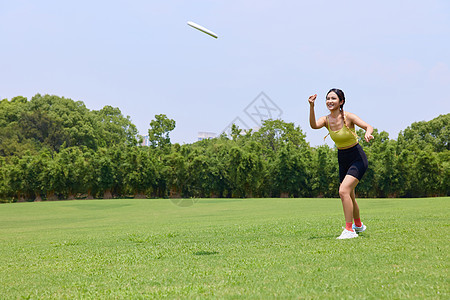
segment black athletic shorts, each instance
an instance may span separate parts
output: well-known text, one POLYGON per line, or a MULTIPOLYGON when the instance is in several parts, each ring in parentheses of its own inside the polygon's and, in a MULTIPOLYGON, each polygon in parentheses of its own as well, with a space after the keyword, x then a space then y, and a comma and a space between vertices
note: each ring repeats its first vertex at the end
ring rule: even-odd
POLYGON ((368 161, 366 155, 361 146, 358 144, 350 148, 342 150, 338 148, 338 154, 339 172, 340 182, 342 183, 346 175, 350 175, 356 178, 360 181, 362 178, 368 167, 368 161))

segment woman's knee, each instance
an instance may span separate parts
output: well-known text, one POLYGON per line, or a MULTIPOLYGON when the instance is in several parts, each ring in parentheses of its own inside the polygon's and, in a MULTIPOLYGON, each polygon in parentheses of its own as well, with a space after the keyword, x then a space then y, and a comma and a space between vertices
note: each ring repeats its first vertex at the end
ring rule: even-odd
POLYGON ((339 194, 341 198, 346 197, 350 197, 351 189, 347 187, 343 186, 342 185, 339 189, 339 194))

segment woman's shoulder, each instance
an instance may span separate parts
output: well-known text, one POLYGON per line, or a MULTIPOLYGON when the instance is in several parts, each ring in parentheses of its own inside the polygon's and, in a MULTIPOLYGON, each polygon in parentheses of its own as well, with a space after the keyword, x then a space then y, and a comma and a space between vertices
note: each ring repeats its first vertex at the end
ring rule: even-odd
POLYGON ((347 124, 350 128, 354 128, 355 123, 356 124, 358 117, 353 113, 345 111, 345 117, 347 124))
POLYGON ((356 115, 350 112, 346 111, 344 113, 346 118, 352 121, 356 115))

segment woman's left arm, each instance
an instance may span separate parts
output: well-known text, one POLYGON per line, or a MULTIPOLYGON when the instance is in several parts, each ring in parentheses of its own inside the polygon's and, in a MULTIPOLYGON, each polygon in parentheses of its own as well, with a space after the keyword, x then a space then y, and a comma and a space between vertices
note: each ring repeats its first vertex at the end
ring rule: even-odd
POLYGON ((352 123, 365 130, 366 131, 365 136, 365 138, 366 142, 370 142, 370 140, 374 139, 373 134, 372 136, 373 131, 373 127, 364 121, 354 114, 352 113, 348 113, 347 111, 347 116, 350 120, 352 123))

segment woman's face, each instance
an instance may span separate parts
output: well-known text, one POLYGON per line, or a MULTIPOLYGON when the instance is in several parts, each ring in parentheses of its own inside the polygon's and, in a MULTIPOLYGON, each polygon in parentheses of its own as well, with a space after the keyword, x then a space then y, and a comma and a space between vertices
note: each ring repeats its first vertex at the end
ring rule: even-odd
POLYGON ((339 99, 338 95, 334 92, 331 92, 327 95, 326 100, 326 104, 327 108, 331 111, 334 110, 339 109, 343 101, 339 101, 339 99))

